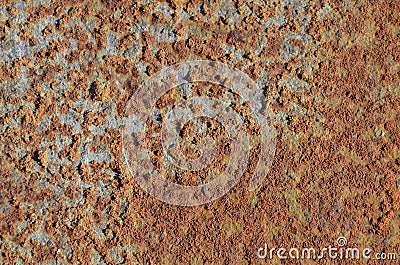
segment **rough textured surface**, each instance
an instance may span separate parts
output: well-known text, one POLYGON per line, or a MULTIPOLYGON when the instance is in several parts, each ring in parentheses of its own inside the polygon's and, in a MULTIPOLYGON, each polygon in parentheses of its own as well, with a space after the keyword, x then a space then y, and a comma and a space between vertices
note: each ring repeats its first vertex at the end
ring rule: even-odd
MULTIPOLYGON (((254 264, 266 262, 257 258, 257 249, 267 243, 273 246, 322 246, 332 244, 340 236, 345 236, 351 245, 373 248, 375 252, 391 252, 400 250, 400 70, 399 1, 304 1, 296 0, 274 1, 143 1, 139 3, 120 1, 54 1, 40 0, 16 2, 2 0, 0 7, 0 264, 254 264), (122 158, 121 128, 124 106, 141 82, 165 66, 194 59, 218 60, 244 71, 263 88, 277 120, 278 137, 275 162, 261 188, 252 193, 247 190, 248 176, 220 200, 197 207, 176 207, 158 201, 140 189, 129 174, 122 158)), ((171 176, 174 181, 188 184, 204 181, 203 177, 187 173, 171 176)), ((224 129, 210 123, 213 132, 223 137, 224 129)), ((198 94, 219 90, 193 86, 198 94)), ((166 95, 164 106, 172 104, 166 95)), ((227 152, 221 146, 221 158, 227 152)))

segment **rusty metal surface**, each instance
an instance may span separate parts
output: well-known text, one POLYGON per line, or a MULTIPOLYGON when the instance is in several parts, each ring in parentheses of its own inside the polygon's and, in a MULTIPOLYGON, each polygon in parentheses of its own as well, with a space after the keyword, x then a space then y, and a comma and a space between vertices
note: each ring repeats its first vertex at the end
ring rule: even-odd
MULTIPOLYGON (((277 247, 325 246, 334 244, 338 237, 345 237, 349 246, 368 247, 378 252, 399 252, 400 246, 400 88, 399 1, 393 1, 178 1, 33 1, 0 1, 0 264, 263 264, 267 263, 300 264, 305 260, 259 259, 256 251, 266 244, 277 247), (129 103, 144 81, 169 66, 197 60, 218 61, 247 74, 262 91, 274 119, 276 132, 273 161, 260 186, 251 192, 248 188, 262 152, 260 145, 251 146, 244 175, 230 191, 213 201, 196 206, 176 206, 161 201, 149 194, 135 181, 123 156, 123 127, 129 103)), ((164 166, 160 141, 154 134, 160 132, 159 121, 163 121, 165 111, 179 104, 181 98, 200 97, 229 98, 233 100, 232 108, 245 119, 245 128, 253 144, 260 135, 260 125, 251 116, 245 103, 237 101, 235 94, 218 85, 195 82, 181 85, 158 99, 155 113, 161 117, 147 123, 146 144, 155 167, 171 181, 183 185, 205 183, 226 169, 231 148, 228 129, 219 122, 204 120, 181 127, 186 146, 183 153, 193 159, 198 157, 197 145, 206 134, 216 141, 215 158, 207 168, 197 171, 172 169, 164 166), (198 123, 207 124, 198 138, 198 123)), ((343 264, 343 260, 325 259, 313 263, 343 264)), ((382 264, 382 261, 370 260, 368 264, 382 264)), ((349 265, 364 261, 346 260, 349 265)))

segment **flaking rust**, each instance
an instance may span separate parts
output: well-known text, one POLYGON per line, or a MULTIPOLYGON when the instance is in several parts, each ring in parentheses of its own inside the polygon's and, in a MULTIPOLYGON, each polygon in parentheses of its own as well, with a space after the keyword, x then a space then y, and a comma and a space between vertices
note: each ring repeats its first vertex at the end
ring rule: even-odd
MULTIPOLYGON (((257 249, 265 245, 291 247, 331 245, 340 236, 346 237, 349 246, 372 247, 375 253, 400 250, 399 228, 400 224, 400 156, 399 26, 398 17, 400 7, 397 1, 174 1, 0 1, 0 264, 258 264, 268 262, 257 257, 257 249), (260 187, 254 191, 248 191, 249 181, 259 159, 257 140, 259 127, 252 119, 245 104, 232 105, 243 118, 252 143, 246 172, 236 186, 219 199, 199 206, 189 207, 169 205, 150 196, 135 182, 123 157, 122 128, 128 102, 144 81, 166 67, 194 60, 218 61, 244 72, 260 87, 273 114, 277 137, 274 161, 260 187)), ((205 134, 218 141, 215 161, 200 173, 162 168, 162 149, 157 138, 163 118, 162 109, 193 96, 221 97, 228 92, 234 103, 238 95, 211 84, 183 86, 160 99, 160 109, 147 124, 147 145, 153 156, 152 163, 176 183, 192 185, 212 179, 222 171, 229 160, 229 137, 221 124, 210 121, 196 137, 188 133, 199 129, 196 124, 187 124, 183 136, 182 152, 196 158, 196 144, 205 134)), ((344 260, 328 260, 330 264, 342 264, 344 260)), ((294 264, 304 262, 300 260, 289 260, 294 264)))

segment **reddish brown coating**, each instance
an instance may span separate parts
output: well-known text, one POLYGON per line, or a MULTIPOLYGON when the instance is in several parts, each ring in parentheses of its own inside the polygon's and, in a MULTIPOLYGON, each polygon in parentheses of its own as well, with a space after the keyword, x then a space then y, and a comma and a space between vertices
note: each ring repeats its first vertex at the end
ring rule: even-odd
MULTIPOLYGON (((339 236, 347 237, 349 246, 370 247, 376 252, 397 252, 400 259, 400 82, 399 5, 397 1, 293 1, 290 5, 276 0, 265 4, 258 1, 151 1, 149 5, 133 1, 55 1, 49 5, 27 0, 25 12, 17 2, 0 0, 0 170, 0 264, 35 264, 54 261, 70 264, 89 264, 100 262, 112 264, 262 264, 270 261, 258 260, 257 249, 267 244, 272 247, 321 247, 334 244, 339 236), (274 163, 261 187, 253 192, 248 192, 248 183, 258 159, 257 145, 253 147, 247 173, 229 193, 214 202, 194 207, 177 207, 157 200, 141 189, 131 176, 122 155, 121 121, 128 101, 142 81, 166 66, 195 59, 220 61, 237 68, 262 84, 268 102, 276 117, 277 143, 274 163), (29 82, 23 89, 17 86, 25 80, 29 82), (12 47, 22 47, 23 52, 17 53, 12 47), (58 18, 53 24, 45 21, 58 18), (18 18, 25 13, 26 19, 18 18)), ((223 127, 211 122, 209 133, 220 140, 217 159, 207 169, 223 170, 225 164, 221 162, 229 152, 223 127)), ((193 184, 206 180, 206 174, 183 171, 170 179, 182 184, 193 184)), ((203 84, 192 88, 198 95, 222 96, 223 89, 203 84)), ((149 148, 156 153, 154 163, 161 166, 157 160, 158 140, 148 137, 149 148)), ((166 94, 158 103, 160 109, 177 102, 166 94)), ((248 132, 257 136, 257 125, 249 121, 248 132)), ((280 261, 275 257, 275 263, 298 264, 304 261, 289 260, 280 261)), ((235 110, 246 118, 246 107, 237 105, 235 110)), ((188 147, 183 151, 189 156, 196 156, 195 150, 188 147)), ((182 134, 190 136, 192 124, 187 124, 182 134)), ((343 264, 341 260, 326 260, 325 264, 343 264)), ((157 130, 157 125, 149 124, 148 133, 157 130)), ((359 261, 345 261, 351 265, 359 261)), ((369 264, 383 263, 371 260, 369 264)))

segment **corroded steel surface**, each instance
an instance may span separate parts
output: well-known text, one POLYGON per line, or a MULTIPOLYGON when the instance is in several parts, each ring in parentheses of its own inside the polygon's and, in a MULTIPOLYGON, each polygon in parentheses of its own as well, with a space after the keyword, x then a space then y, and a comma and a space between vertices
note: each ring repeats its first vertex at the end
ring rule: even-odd
MULTIPOLYGON (((400 29, 398 1, 306 1, 296 0, 274 1, 96 1, 0 1, 0 264, 255 264, 269 262, 258 258, 256 251, 266 243, 276 247, 324 246, 334 243, 339 236, 346 237, 349 246, 370 247, 376 252, 400 252, 400 121, 400 29), (154 166, 170 180, 182 185, 196 185, 211 180, 227 167, 231 148, 228 131, 221 123, 206 118, 187 123, 181 128, 182 152, 193 159, 199 156, 197 146, 206 136, 215 140, 215 158, 208 167, 195 172, 164 166, 161 141, 157 137, 167 110, 179 104, 182 98, 200 97, 231 98, 233 109, 243 117, 251 146, 246 172, 237 184, 225 195, 209 203, 192 207, 171 205, 155 198, 142 189, 132 176, 123 155, 123 123, 129 101, 142 83, 165 67, 194 60, 218 61, 244 72, 262 89, 265 100, 274 116, 276 143, 274 160, 261 186, 253 191, 248 190, 250 180, 260 158, 259 129, 245 102, 238 101, 234 93, 217 84, 199 83, 184 84, 160 97, 156 104, 153 120, 147 120, 146 142, 154 166)), ((339 260, 323 260, 331 264, 344 264, 339 260)), ((294 264, 302 260, 288 260, 281 263, 294 264)))

